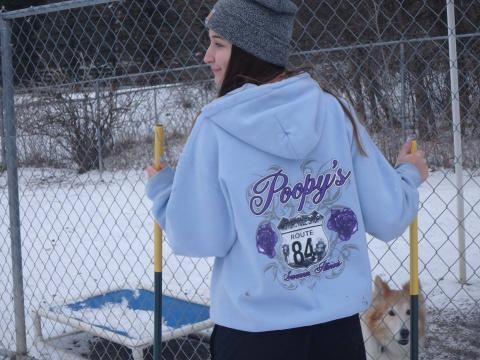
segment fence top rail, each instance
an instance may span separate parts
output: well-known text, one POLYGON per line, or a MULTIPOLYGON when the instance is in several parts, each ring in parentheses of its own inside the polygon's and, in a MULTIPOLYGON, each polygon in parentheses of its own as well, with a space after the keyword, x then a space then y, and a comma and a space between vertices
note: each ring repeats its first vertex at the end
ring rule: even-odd
POLYGON ((61 2, 46 5, 34 6, 36 7, 31 6, 28 8, 17 10, 5 12, 0 12, 0 17, 4 19, 13 19, 44 14, 68 10, 83 7, 92 6, 109 3, 124 1, 122 0, 69 0, 61 2))
MULTIPOLYGON (((435 41, 447 41, 451 35, 444 35, 442 36, 419 37, 417 38, 409 38, 387 41, 380 41, 368 43, 360 44, 355 44, 344 46, 339 46, 319 49, 294 52, 290 55, 304 55, 329 52, 345 51, 359 49, 378 47, 389 46, 393 46, 397 45, 415 43, 435 41)), ((457 38, 461 38, 480 37, 480 32, 472 32, 474 33, 458 34, 453 35, 457 38)))

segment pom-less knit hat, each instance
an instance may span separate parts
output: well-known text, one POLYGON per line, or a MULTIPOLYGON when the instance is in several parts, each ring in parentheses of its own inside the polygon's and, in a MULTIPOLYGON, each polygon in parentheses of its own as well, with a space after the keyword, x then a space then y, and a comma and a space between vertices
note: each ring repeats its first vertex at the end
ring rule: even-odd
POLYGON ((297 7, 290 0, 219 0, 205 21, 206 27, 216 32, 235 45, 265 61, 276 65, 285 66, 288 57, 290 40, 292 35, 293 23, 297 7))

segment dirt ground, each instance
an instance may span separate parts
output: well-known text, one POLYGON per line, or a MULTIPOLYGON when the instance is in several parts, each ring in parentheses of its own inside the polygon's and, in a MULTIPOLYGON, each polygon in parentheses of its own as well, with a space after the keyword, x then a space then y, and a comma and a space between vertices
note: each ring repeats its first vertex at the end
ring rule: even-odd
POLYGON ((477 308, 467 314, 458 315, 454 310, 445 310, 429 311, 428 316, 428 324, 425 347, 421 354, 421 359, 428 360, 480 360, 480 309, 477 308))
MULTIPOLYGON (((209 346, 208 339, 201 338, 194 336, 179 338, 163 343, 161 360, 205 360, 210 359, 209 352, 209 346)), ((88 360, 131 360, 131 353, 126 347, 102 340, 92 343, 88 360)), ((144 360, 153 360, 153 347, 149 347, 144 353, 144 360)))

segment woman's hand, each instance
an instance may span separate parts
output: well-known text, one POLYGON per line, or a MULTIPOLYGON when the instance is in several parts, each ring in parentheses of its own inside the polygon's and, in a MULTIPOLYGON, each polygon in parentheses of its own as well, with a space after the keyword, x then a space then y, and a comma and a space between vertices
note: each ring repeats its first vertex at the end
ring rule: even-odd
POLYGON ((426 180, 428 176, 428 167, 424 152, 420 150, 412 153, 411 149, 412 145, 412 141, 408 141, 403 144, 399 152, 396 163, 398 166, 398 164, 407 162, 413 164, 418 170, 421 176, 422 182, 426 180))
POLYGON ((150 178, 152 177, 160 171, 167 166, 167 164, 160 161, 158 161, 151 165, 146 167, 145 171, 147 172, 148 178, 150 178))

